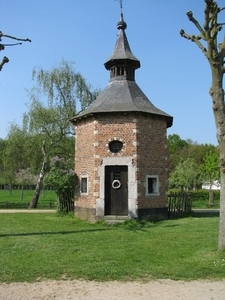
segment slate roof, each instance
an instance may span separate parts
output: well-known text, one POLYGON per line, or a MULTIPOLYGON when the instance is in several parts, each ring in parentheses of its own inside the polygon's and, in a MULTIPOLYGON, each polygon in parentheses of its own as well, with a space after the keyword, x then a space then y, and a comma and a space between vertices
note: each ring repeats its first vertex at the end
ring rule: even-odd
POLYGON ((102 113, 127 112, 140 112, 158 115, 166 117, 167 121, 167 127, 172 126, 172 122, 173 118, 169 115, 164 112, 153 105, 142 91, 135 81, 121 80, 114 80, 108 84, 106 88, 102 91, 95 101, 87 108, 83 111, 78 114, 74 119, 80 118, 91 114, 102 113))
POLYGON ((136 67, 134 68, 139 68, 140 66, 140 62, 133 54, 130 48, 127 37, 125 31, 126 27, 127 29, 127 24, 125 23, 123 18, 123 14, 121 14, 121 18, 119 22, 117 23, 117 27, 120 31, 119 30, 119 35, 115 46, 113 54, 111 56, 104 65, 105 65, 106 69, 108 69, 109 70, 113 63, 114 64, 115 64, 115 60, 129 60, 133 61, 136 67))
MULTIPOLYGON (((114 76, 110 81, 106 88, 102 91, 94 102, 90 104, 90 106, 76 115, 71 121, 74 122, 79 119, 89 115, 106 113, 125 112, 137 112, 157 115, 165 118, 167 123, 167 127, 171 127, 173 122, 173 117, 164 112, 153 105, 135 82, 134 77, 128 80, 126 76, 114 76)), ((114 66, 119 66, 123 62, 130 65, 134 70, 140 67, 140 61, 132 54, 125 32, 127 26, 123 19, 123 15, 121 13, 121 19, 117 26, 120 31, 113 54, 105 64, 106 69, 110 70, 114 66)))

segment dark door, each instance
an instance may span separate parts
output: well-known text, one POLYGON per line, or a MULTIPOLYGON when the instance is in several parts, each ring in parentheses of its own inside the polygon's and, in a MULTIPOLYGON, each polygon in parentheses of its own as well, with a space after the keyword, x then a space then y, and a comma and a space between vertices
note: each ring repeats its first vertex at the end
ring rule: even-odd
POLYGON ((126 166, 106 166, 105 169, 105 215, 117 215, 124 216, 128 215, 128 167, 126 166))

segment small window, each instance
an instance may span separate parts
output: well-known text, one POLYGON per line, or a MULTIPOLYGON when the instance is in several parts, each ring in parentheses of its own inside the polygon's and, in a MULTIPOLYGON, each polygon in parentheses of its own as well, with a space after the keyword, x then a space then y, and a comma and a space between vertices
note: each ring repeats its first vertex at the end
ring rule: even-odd
POLYGON ((116 140, 109 143, 109 148, 111 152, 116 153, 120 152, 121 151, 123 147, 123 143, 120 141, 116 140))
POLYGON ((158 176, 156 175, 147 175, 146 178, 146 195, 159 195, 159 183, 158 176))
POLYGON ((82 177, 81 179, 80 186, 80 190, 81 194, 87 194, 88 192, 88 182, 87 177, 82 177))

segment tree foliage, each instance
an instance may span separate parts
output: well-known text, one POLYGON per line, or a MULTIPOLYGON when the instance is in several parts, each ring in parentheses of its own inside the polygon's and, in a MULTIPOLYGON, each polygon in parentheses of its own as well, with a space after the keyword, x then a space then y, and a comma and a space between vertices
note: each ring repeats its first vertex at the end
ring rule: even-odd
POLYGON ((170 188, 179 188, 183 190, 187 190, 195 188, 201 183, 200 174, 198 167, 193 159, 189 158, 185 159, 187 160, 180 161, 177 165, 175 169, 171 174, 169 178, 169 182, 170 188))
MULTIPOLYGON (((23 125, 31 135, 40 135, 45 143, 45 153, 34 197, 32 201, 35 205, 30 204, 30 209, 36 206, 41 188, 40 188, 47 170, 46 161, 51 157, 57 155, 64 158, 70 158, 74 159, 74 127, 70 121, 70 119, 76 115, 78 106, 82 109, 89 105, 95 98, 97 94, 97 91, 91 91, 91 87, 86 81, 80 73, 75 71, 73 64, 64 60, 57 66, 52 68, 50 71, 42 69, 34 69, 33 74, 33 79, 36 84, 29 92, 30 102, 28 106, 28 111, 24 116, 23 121, 23 125)), ((39 145, 39 149, 41 149, 41 145, 39 145)))
POLYGON ((74 160, 68 159, 67 160, 58 156, 56 156, 51 159, 50 164, 50 172, 46 175, 45 183, 51 185, 55 190, 57 194, 58 198, 58 212, 66 212, 73 211, 74 205, 73 206, 74 200, 74 196, 76 185, 78 184, 78 180, 74 170, 74 160))

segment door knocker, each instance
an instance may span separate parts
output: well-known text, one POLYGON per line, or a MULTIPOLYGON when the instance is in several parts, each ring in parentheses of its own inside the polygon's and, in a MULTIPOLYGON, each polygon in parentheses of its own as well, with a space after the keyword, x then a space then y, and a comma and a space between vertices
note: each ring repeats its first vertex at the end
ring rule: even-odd
POLYGON ((119 189, 121 186, 121 182, 118 180, 114 180, 112 183, 112 187, 115 189, 119 189))

